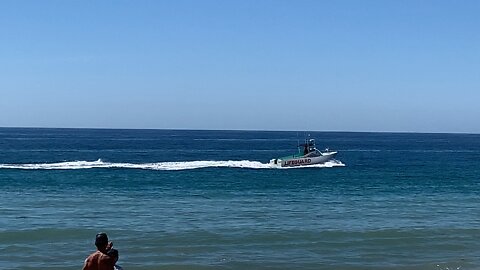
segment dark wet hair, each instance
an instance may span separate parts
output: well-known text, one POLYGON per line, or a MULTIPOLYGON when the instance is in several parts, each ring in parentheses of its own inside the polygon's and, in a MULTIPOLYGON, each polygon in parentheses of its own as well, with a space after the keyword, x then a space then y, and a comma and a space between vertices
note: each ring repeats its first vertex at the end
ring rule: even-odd
POLYGON ((95 242, 95 246, 99 247, 103 247, 107 245, 108 243, 108 238, 107 234, 102 232, 103 233, 98 233, 96 236, 95 242))
POLYGON ((119 255, 119 253, 117 249, 113 249, 113 248, 109 250, 106 254, 111 257, 116 258, 118 259, 119 255))

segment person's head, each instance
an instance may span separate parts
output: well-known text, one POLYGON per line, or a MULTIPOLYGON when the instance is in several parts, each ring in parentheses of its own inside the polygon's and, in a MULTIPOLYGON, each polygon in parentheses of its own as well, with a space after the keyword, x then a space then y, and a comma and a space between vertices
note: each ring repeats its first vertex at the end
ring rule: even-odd
POLYGON ((102 232, 103 233, 98 233, 96 236, 95 243, 95 245, 99 251, 104 250, 107 248, 108 242, 108 238, 107 234, 102 232))
POLYGON ((117 262, 119 258, 119 254, 117 249, 113 249, 113 248, 109 250, 106 254, 111 257, 114 261, 115 263, 117 262))

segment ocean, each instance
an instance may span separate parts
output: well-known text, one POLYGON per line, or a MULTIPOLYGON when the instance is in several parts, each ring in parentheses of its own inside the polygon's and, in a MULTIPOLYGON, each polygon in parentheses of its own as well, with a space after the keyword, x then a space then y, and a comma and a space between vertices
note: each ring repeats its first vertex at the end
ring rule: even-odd
POLYGON ((0 128, 0 269, 81 269, 84 259, 95 250, 93 243, 96 232, 106 232, 120 253, 119 263, 125 270, 170 269, 337 269, 347 270, 370 269, 480 269, 480 134, 456 134, 242 131, 67 129, 0 128), (279 169, 268 165, 269 160, 294 153, 297 145, 308 134, 317 140, 317 146, 338 151, 337 161, 314 167, 279 169))

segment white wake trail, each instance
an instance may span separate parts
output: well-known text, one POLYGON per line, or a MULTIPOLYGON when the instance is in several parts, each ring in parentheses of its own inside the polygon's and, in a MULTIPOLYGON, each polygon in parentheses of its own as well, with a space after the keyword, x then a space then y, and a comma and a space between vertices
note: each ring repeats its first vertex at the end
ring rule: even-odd
MULTIPOLYGON (((174 171, 177 170, 187 170, 205 168, 237 168, 260 169, 287 169, 267 163, 262 163, 258 161, 241 160, 239 161, 230 160, 226 161, 193 161, 171 162, 145 163, 140 164, 130 163, 115 163, 105 162, 100 159, 96 161, 75 161, 52 163, 13 164, 0 164, 0 169, 13 169, 36 170, 73 170, 99 168, 116 168, 133 169, 156 170, 174 171)), ((345 166, 344 164, 339 161, 333 160, 326 163, 306 166, 292 167, 290 168, 303 168, 307 167, 326 168, 345 166)))

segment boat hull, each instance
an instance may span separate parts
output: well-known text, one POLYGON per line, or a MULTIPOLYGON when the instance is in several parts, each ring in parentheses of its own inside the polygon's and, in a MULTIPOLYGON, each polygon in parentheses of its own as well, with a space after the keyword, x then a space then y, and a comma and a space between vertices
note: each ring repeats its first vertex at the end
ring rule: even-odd
POLYGON ((310 165, 321 164, 331 160, 336 156, 337 152, 326 152, 321 155, 322 156, 310 157, 301 157, 282 160, 280 159, 272 160, 270 164, 279 165, 282 167, 289 167, 306 166, 310 165))

